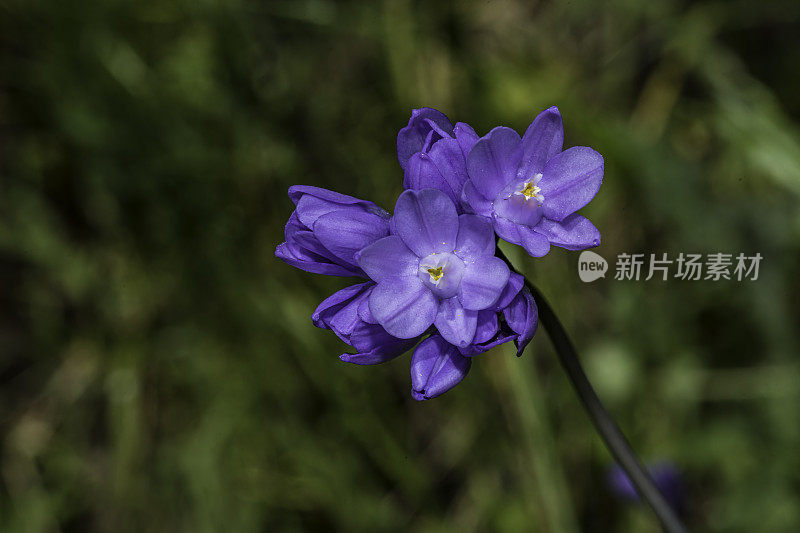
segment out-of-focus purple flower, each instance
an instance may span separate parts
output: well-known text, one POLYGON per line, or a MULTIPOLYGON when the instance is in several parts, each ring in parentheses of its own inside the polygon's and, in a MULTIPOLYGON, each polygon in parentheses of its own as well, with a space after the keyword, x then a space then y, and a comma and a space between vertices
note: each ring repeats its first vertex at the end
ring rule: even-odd
POLYGON ((366 276, 353 258, 357 251, 389 234, 389 214, 374 203, 324 189, 310 186, 292 186, 289 190, 289 198, 297 205, 285 228, 285 242, 278 245, 275 253, 278 258, 295 267, 310 272, 338 276, 366 276))
POLYGON ((453 126, 447 116, 437 110, 430 108, 413 109, 408 125, 400 130, 397 139, 397 150, 399 163, 404 170, 404 189, 421 190, 427 188, 435 188, 447 194, 455 204, 459 214, 461 211, 460 199, 463 187, 467 179, 466 156, 478 140, 478 136, 469 125, 460 122, 453 126))
POLYGON ((590 221, 575 212, 584 206, 595 196, 602 182, 604 164, 601 154, 588 147, 572 147, 562 152, 563 138, 562 119, 557 107, 551 107, 536 117, 521 139, 514 130, 506 127, 496 127, 474 144, 467 157, 468 181, 464 184, 461 199, 467 210, 490 218, 497 235, 511 243, 521 245, 531 256, 540 257, 548 252, 551 244, 571 250, 580 250, 600 245, 600 233, 590 221))
POLYGON ((495 256, 495 241, 491 226, 485 218, 473 215, 458 215, 454 204, 446 194, 436 189, 424 189, 420 191, 405 191, 397 201, 392 222, 393 235, 380 239, 356 254, 357 263, 376 284, 369 298, 369 308, 376 321, 395 337, 410 339, 419 336, 433 324, 445 340, 459 347, 465 347, 472 343, 476 333, 479 311, 490 308, 496 304, 509 281, 510 271, 505 262, 495 256))
POLYGON ((440 395, 449 390, 463 380, 471 366, 471 358, 463 356, 456 347, 446 341, 439 335, 433 335, 421 342, 414 351, 411 363, 412 393, 413 398, 420 401, 430 399, 440 395))
MULTIPOLYGON (((648 470, 656 485, 673 508, 680 515, 684 514, 686 501, 685 490, 679 469, 672 462, 662 461, 647 466, 648 470)), ((608 483, 614 493, 619 497, 632 502, 641 501, 633 484, 623 469, 615 463, 608 471, 608 483)))
POLYGON ((312 316, 313 323, 320 328, 333 330, 337 336, 356 350, 355 354, 346 353, 339 356, 342 361, 363 365, 379 364, 391 360, 410 349, 419 339, 400 339, 390 335, 377 323, 369 310, 368 302, 375 283, 371 281, 346 287, 327 298, 317 307, 312 316))

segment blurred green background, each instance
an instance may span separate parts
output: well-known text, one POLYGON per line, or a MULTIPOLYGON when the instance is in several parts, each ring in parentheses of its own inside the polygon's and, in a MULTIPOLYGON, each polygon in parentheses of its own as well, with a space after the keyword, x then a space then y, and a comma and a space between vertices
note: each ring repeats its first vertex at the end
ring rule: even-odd
POLYGON ((431 2, 2 0, 0 15, 0 531, 21 531, 659 531, 647 509, 615 500, 604 482, 610 460, 559 367, 543 329, 520 360, 507 345, 476 359, 468 379, 441 398, 420 404, 410 399, 409 356, 375 367, 348 366, 336 358, 346 348, 332 333, 314 328, 309 316, 321 299, 350 281, 297 271, 273 257, 292 207, 285 190, 296 182, 330 188, 392 208, 403 184, 394 139, 414 107, 432 106, 484 133, 499 123, 523 130, 539 111, 555 103, 565 116, 566 146, 591 145, 606 157, 604 186, 584 212, 604 234, 598 252, 613 264, 618 253, 740 252, 764 255, 758 281, 578 281, 577 253, 555 248, 544 259, 525 258, 515 246, 503 248, 546 294, 572 334, 597 390, 644 460, 672 460, 683 472, 689 503, 686 521, 694 531, 789 532, 800 528, 800 281, 800 66, 800 2, 787 1, 431 2))

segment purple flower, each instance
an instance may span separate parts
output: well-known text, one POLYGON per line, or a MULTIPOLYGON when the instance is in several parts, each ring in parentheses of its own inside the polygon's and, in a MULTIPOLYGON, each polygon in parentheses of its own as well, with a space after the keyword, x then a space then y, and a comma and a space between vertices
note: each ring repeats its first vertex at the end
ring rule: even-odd
POLYGON ((458 215, 454 204, 446 194, 436 189, 425 189, 421 191, 406 191, 398 198, 393 218, 393 235, 380 239, 356 254, 357 263, 369 277, 377 283, 369 297, 369 310, 376 320, 392 336, 407 339, 415 338, 434 325, 444 339, 458 347, 467 347, 473 340, 477 331, 478 312, 494 306, 508 283, 510 272, 505 262, 494 256, 495 244, 492 228, 485 218, 473 215, 458 215))
POLYGON ((523 351, 527 345, 532 339, 538 327, 538 311, 533 296, 527 288, 519 293, 510 304, 502 309, 505 322, 509 329, 515 333, 514 341, 517 348, 517 356, 521 356, 523 351))
MULTIPOLYGON (((484 353, 495 346, 513 340, 518 344, 518 355, 532 338, 537 326, 537 313, 532 297, 527 289, 520 290, 523 283, 523 277, 513 272, 495 307, 479 312, 475 337, 472 344, 465 347, 457 347, 443 339, 441 335, 432 335, 421 342, 414 352, 411 363, 412 397, 420 401, 439 396, 459 383, 467 374, 471 365, 471 357, 484 353)), ((420 338, 400 339, 389 334, 379 325, 369 309, 369 297, 376 284, 372 281, 350 286, 335 293, 321 303, 312 315, 312 320, 317 327, 333 330, 342 340, 358 351, 354 354, 346 353, 339 356, 342 361, 362 365, 378 364, 394 359, 411 348, 420 338)))
POLYGON ((478 140, 478 136, 468 124, 459 122, 454 127, 444 114, 432 108, 413 109, 408 125, 399 131, 397 138, 397 150, 399 163, 404 170, 404 189, 413 190, 421 190, 427 188, 435 188, 447 194, 455 204, 458 211, 461 212, 460 200, 463 187, 467 179, 466 158, 470 150, 478 140))
POLYGON ((562 152, 563 136, 562 118, 555 106, 539 114, 530 125, 522 138, 511 128, 496 127, 479 140, 470 151, 467 158, 468 181, 464 185, 461 198, 467 210, 491 218, 496 234, 508 242, 520 245, 533 257, 542 257, 548 252, 551 244, 571 250, 580 250, 599 245, 600 233, 586 218, 574 213, 593 198, 601 185, 603 174, 603 157, 589 147, 573 147, 562 152))
POLYGON ((462 381, 470 369, 472 357, 483 353, 496 346, 512 340, 517 344, 519 355, 532 338, 538 326, 538 312, 529 290, 521 288, 524 281, 521 275, 512 272, 509 281, 495 306, 478 312, 476 332, 472 343, 465 347, 458 347, 448 342, 440 335, 432 335, 420 343, 414 351, 411 363, 412 397, 419 401, 430 399, 444 393, 462 381))
POLYGON ((421 341, 412 358, 412 396, 419 400, 435 397, 445 392, 461 381, 470 368, 471 357, 514 339, 520 352, 533 336, 537 322, 536 308, 521 275, 510 273, 506 264, 495 256, 494 235, 489 221, 477 215, 458 215, 451 199, 440 190, 407 191, 399 198, 391 224, 386 212, 369 202, 317 188, 298 186, 290 188, 290 197, 297 206, 287 225, 286 242, 279 245, 276 255, 287 262, 309 271, 337 275, 367 275, 373 280, 343 288, 324 300, 313 313, 312 320, 317 327, 330 329, 357 352, 340 355, 342 361, 366 365, 386 362, 411 349, 433 324, 439 332, 421 341))
POLYGON ((398 160, 404 171, 404 192, 398 199, 393 217, 371 202, 314 187, 294 186, 288 192, 296 207, 285 228, 286 241, 277 247, 275 256, 307 272, 369 278, 367 282, 346 287, 322 301, 311 318, 317 327, 330 329, 357 352, 341 354, 342 361, 366 365, 387 362, 417 345, 411 360, 412 396, 419 401, 439 396, 463 380, 471 367, 472 358, 502 343, 514 341, 520 356, 538 327, 538 310, 522 276, 510 272, 507 264, 495 255, 495 235, 525 248, 533 257, 546 254, 551 244, 578 251, 599 244, 600 234, 588 220, 574 213, 594 197, 602 181, 603 159, 596 151, 580 146, 562 152, 563 134, 560 114, 554 107, 538 115, 521 139, 513 129, 498 127, 481 139, 467 123, 452 124, 444 114, 432 108, 416 109, 397 137, 398 160))
POLYGON ((335 293, 323 301, 312 314, 312 321, 317 327, 333 330, 338 337, 358 351, 354 354, 345 353, 339 357, 343 361, 363 365, 379 364, 391 360, 410 349, 419 339, 401 339, 391 336, 376 321, 369 310, 368 301, 375 284, 371 281, 347 287, 335 293))
POLYGON ((275 255, 287 263, 308 272, 339 276, 366 276, 354 259, 354 255, 364 247, 389 234, 389 214, 374 203, 324 189, 310 186, 292 186, 289 190, 289 197, 297 205, 285 228, 285 242, 278 245, 275 255))
POLYGON ((517 347, 517 355, 520 356, 527 345, 533 337, 538 326, 538 310, 528 288, 522 289, 524 278, 520 275, 512 272, 507 285, 497 303, 491 308, 479 312, 475 336, 472 343, 468 346, 459 348, 461 354, 469 357, 482 354, 494 347, 509 341, 514 341, 517 347))
POLYGON ((462 381, 471 368, 471 358, 463 356, 456 347, 446 341, 440 335, 433 335, 421 342, 414 351, 411 363, 412 397, 419 401, 430 399, 444 393, 462 381))
MULTIPOLYGON (((672 462, 665 461, 648 465, 647 469, 659 489, 669 503, 678 514, 683 514, 685 510, 685 491, 679 470, 672 462)), ((615 463, 608 472, 608 484, 616 495, 631 502, 638 502, 640 499, 631 481, 623 469, 615 463)))

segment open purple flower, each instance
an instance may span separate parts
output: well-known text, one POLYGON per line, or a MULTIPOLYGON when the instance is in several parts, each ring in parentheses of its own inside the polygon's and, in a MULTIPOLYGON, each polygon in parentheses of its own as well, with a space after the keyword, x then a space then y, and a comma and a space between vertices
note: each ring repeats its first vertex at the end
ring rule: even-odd
POLYGON ((532 256, 541 257, 548 252, 551 244, 571 250, 580 250, 599 245, 600 233, 587 219, 575 213, 593 198, 601 185, 603 174, 603 157, 589 147, 573 147, 562 152, 563 138, 562 119, 556 107, 551 107, 537 116, 521 139, 514 130, 504 127, 496 127, 474 145, 467 158, 468 181, 464 185, 461 198, 467 210, 490 218, 496 233, 506 241, 520 245, 532 256))
POLYGON ((510 273, 506 263, 494 256, 495 248, 494 233, 486 219, 473 215, 458 215, 454 204, 446 194, 436 189, 425 189, 421 191, 405 191, 397 201, 393 218, 393 235, 380 239, 356 254, 357 263, 369 277, 377 283, 369 298, 369 310, 376 320, 392 336, 409 339, 419 336, 434 324, 444 339, 457 346, 466 347, 473 341, 477 330, 478 312, 496 304, 508 282, 510 273))
POLYGON ((460 122, 453 126, 447 116, 437 110, 430 108, 413 109, 408 125, 400 130, 397 137, 397 150, 399 163, 404 170, 404 189, 415 190, 434 188, 446 193, 456 205, 457 211, 461 212, 460 200, 463 187, 467 179, 466 156, 478 140, 478 136, 469 125, 460 122))
POLYGON ((409 350, 419 339, 401 339, 391 336, 374 319, 369 310, 368 302, 375 283, 371 281, 350 286, 338 291, 323 301, 312 314, 312 321, 317 327, 333 330, 339 338, 358 351, 354 354, 346 353, 339 356, 342 361, 363 365, 379 364, 391 360, 409 350))
POLYGON ((278 258, 295 267, 310 272, 338 276, 366 276, 354 259, 354 255, 364 247, 389 234, 389 214, 374 203, 317 187, 297 185, 289 188, 289 198, 297 205, 285 228, 285 242, 278 245, 275 253, 278 258))

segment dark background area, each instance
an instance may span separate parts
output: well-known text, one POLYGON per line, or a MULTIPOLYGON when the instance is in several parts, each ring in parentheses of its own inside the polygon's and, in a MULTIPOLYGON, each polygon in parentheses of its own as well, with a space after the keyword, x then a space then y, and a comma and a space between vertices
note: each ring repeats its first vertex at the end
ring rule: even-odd
POLYGON ((444 396, 421 404, 410 399, 409 356, 375 367, 348 366, 336 357, 346 348, 331 332, 315 329, 309 317, 320 300, 350 281, 309 274, 288 267, 273 256, 292 206, 285 193, 290 184, 316 185, 374 201, 390 211, 403 186, 394 140, 414 107, 433 106, 484 133, 500 123, 522 131, 540 110, 557 104, 565 119, 566 146, 590 145, 606 157, 604 185, 584 211, 604 235, 597 252, 612 263, 608 277, 587 285, 577 278, 577 253, 555 248, 541 260, 504 245, 511 258, 546 294, 572 334, 598 392, 645 461, 671 460, 682 472, 688 503, 686 521, 692 531, 791 532, 800 527, 800 363, 798 356, 800 238, 800 3, 793 1, 426 2, 76 1, 0 1, 0 530, 5 531, 659 531, 647 509, 616 500, 605 483, 611 461, 570 388, 541 329, 521 360, 506 345, 477 358, 466 381, 444 396), (618 253, 762 253, 758 281, 615 281, 612 274, 618 253))

